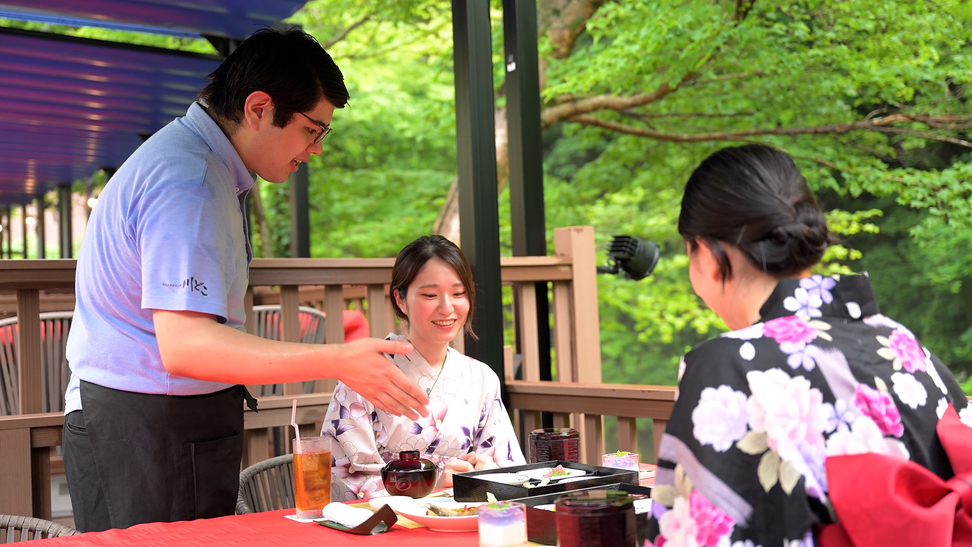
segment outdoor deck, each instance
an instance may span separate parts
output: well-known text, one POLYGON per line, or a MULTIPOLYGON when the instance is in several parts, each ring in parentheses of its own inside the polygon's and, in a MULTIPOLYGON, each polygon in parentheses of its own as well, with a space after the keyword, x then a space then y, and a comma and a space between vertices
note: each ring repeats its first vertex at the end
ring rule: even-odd
MULTIPOLYGON (((596 263, 593 229, 588 226, 556 229, 555 256, 501 258, 502 284, 512 286, 514 300, 519 301, 521 322, 513 327, 522 354, 521 380, 513 380, 513 352, 507 347, 504 369, 511 410, 523 444, 527 433, 540 425, 540 411, 553 412, 554 426, 570 426, 580 430, 583 462, 597 462, 605 450, 604 417, 617 417, 617 447, 623 450, 638 451, 637 417, 652 420, 655 449, 659 443, 674 401, 674 387, 602 384, 595 273, 596 263), (554 351, 555 381, 540 381, 539 355, 534 282, 550 282, 552 298, 552 344, 554 351)), ((0 260, 0 291, 16 291, 16 313, 19 318, 19 374, 20 414, 0 418, 0 513, 51 518, 50 482, 52 474, 63 474, 63 463, 51 453, 61 443, 62 413, 43 413, 40 312, 50 309, 52 299, 71 302, 76 262, 72 260, 0 260)), ((382 337, 396 328, 387 286, 391 277, 392 259, 255 259, 251 267, 247 304, 251 309, 255 298, 262 303, 280 302, 283 340, 300 341, 299 305, 314 304, 327 313, 326 331, 328 343, 344 342, 342 310, 351 305, 366 312, 372 336, 382 337)), ((261 398, 259 413, 245 412, 246 445, 243 466, 262 460, 272 455, 269 428, 289 425, 292 400, 298 399, 298 422, 310 427, 323 421, 334 382, 320 379, 315 385, 315 393, 304 394, 300 383, 285 384, 285 396, 261 398)), ((254 332, 251 312, 247 330, 254 332)), ((0 314, 5 300, 0 297, 0 314)))

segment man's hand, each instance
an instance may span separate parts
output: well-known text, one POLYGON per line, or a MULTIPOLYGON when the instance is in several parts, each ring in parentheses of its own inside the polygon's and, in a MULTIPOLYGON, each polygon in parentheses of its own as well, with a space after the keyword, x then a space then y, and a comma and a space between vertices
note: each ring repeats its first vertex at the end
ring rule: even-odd
POLYGON ((218 323, 214 316, 197 312, 152 310, 159 349, 164 368, 171 374, 214 382, 248 384, 289 383, 321 378, 336 378, 384 411, 394 415, 404 415, 415 421, 420 415, 427 416, 428 397, 417 385, 406 377, 383 353, 406 354, 412 351, 412 344, 376 339, 364 339, 345 344, 302 344, 269 340, 250 335, 218 323))
POLYGON ((373 339, 360 339, 344 345, 346 353, 345 366, 338 373, 337 378, 357 393, 385 412, 396 416, 403 415, 414 421, 418 419, 419 415, 428 416, 427 406, 429 402, 428 395, 412 381, 387 358, 383 354, 406 354, 412 351, 411 344, 397 341, 373 339))

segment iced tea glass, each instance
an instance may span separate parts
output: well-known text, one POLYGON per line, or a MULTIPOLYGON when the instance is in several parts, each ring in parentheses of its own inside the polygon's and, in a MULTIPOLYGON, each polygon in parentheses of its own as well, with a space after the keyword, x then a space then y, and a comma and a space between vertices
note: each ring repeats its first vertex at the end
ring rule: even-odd
POLYGON ((317 519, 322 518, 322 510, 331 500, 331 439, 327 437, 311 437, 293 440, 294 466, 294 478, 296 509, 296 517, 303 519, 317 519))

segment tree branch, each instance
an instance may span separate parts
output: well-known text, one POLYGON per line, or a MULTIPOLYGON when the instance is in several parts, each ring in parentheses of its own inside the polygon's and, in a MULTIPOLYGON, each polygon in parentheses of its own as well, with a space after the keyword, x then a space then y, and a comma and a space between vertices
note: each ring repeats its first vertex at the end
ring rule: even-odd
POLYGON ((546 128, 560 121, 601 110, 625 110, 645 105, 662 99, 676 90, 682 85, 694 77, 695 73, 687 73, 680 82, 673 87, 666 83, 661 85, 654 92, 624 97, 612 95, 601 95, 563 102, 547 108, 541 112, 541 122, 542 128, 546 128))
MULTIPOLYGON (((887 127, 888 124, 904 121, 918 121, 918 117, 894 114, 886 117, 870 120, 820 126, 784 128, 759 128, 744 130, 689 134, 667 132, 635 127, 601 119, 593 116, 581 115, 568 117, 570 121, 603 128, 622 133, 654 139, 675 142, 698 142, 732 140, 739 140, 745 137, 768 135, 782 135, 787 136, 825 134, 841 134, 853 131, 874 131, 899 134, 951 143, 972 149, 972 142, 953 137, 940 135, 929 132, 901 128, 887 127)), ((934 121, 936 117, 925 117, 930 121, 934 121)))
POLYGON ((629 110, 624 110, 619 112, 625 116, 640 119, 671 118, 714 118, 741 117, 752 116, 756 114, 755 112, 740 112, 718 113, 649 113, 637 112, 629 110))
POLYGON ((369 13, 364 16, 347 27, 336 36, 321 46, 326 50, 329 49, 337 43, 344 40, 350 32, 361 26, 368 21, 374 16, 374 13, 369 13))
POLYGON ((743 22, 750 11, 751 11, 754 6, 756 0, 736 0, 736 8, 732 20, 738 23, 743 22))
POLYGON ((687 86, 697 87, 703 85, 735 79, 739 79, 753 77, 761 77, 764 75, 763 71, 757 70, 757 71, 741 73, 734 73, 719 75, 712 78, 702 79, 698 79, 687 83, 681 86, 684 87, 689 87, 687 86))

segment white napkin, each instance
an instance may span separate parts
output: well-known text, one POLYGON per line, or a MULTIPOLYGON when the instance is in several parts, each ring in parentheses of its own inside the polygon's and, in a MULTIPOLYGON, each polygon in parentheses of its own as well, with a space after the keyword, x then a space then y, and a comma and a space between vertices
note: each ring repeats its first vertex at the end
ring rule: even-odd
POLYGON ((357 508, 341 503, 330 503, 324 507, 322 512, 323 518, 340 524, 349 528, 353 528, 361 524, 374 515, 373 512, 363 508, 357 508))

